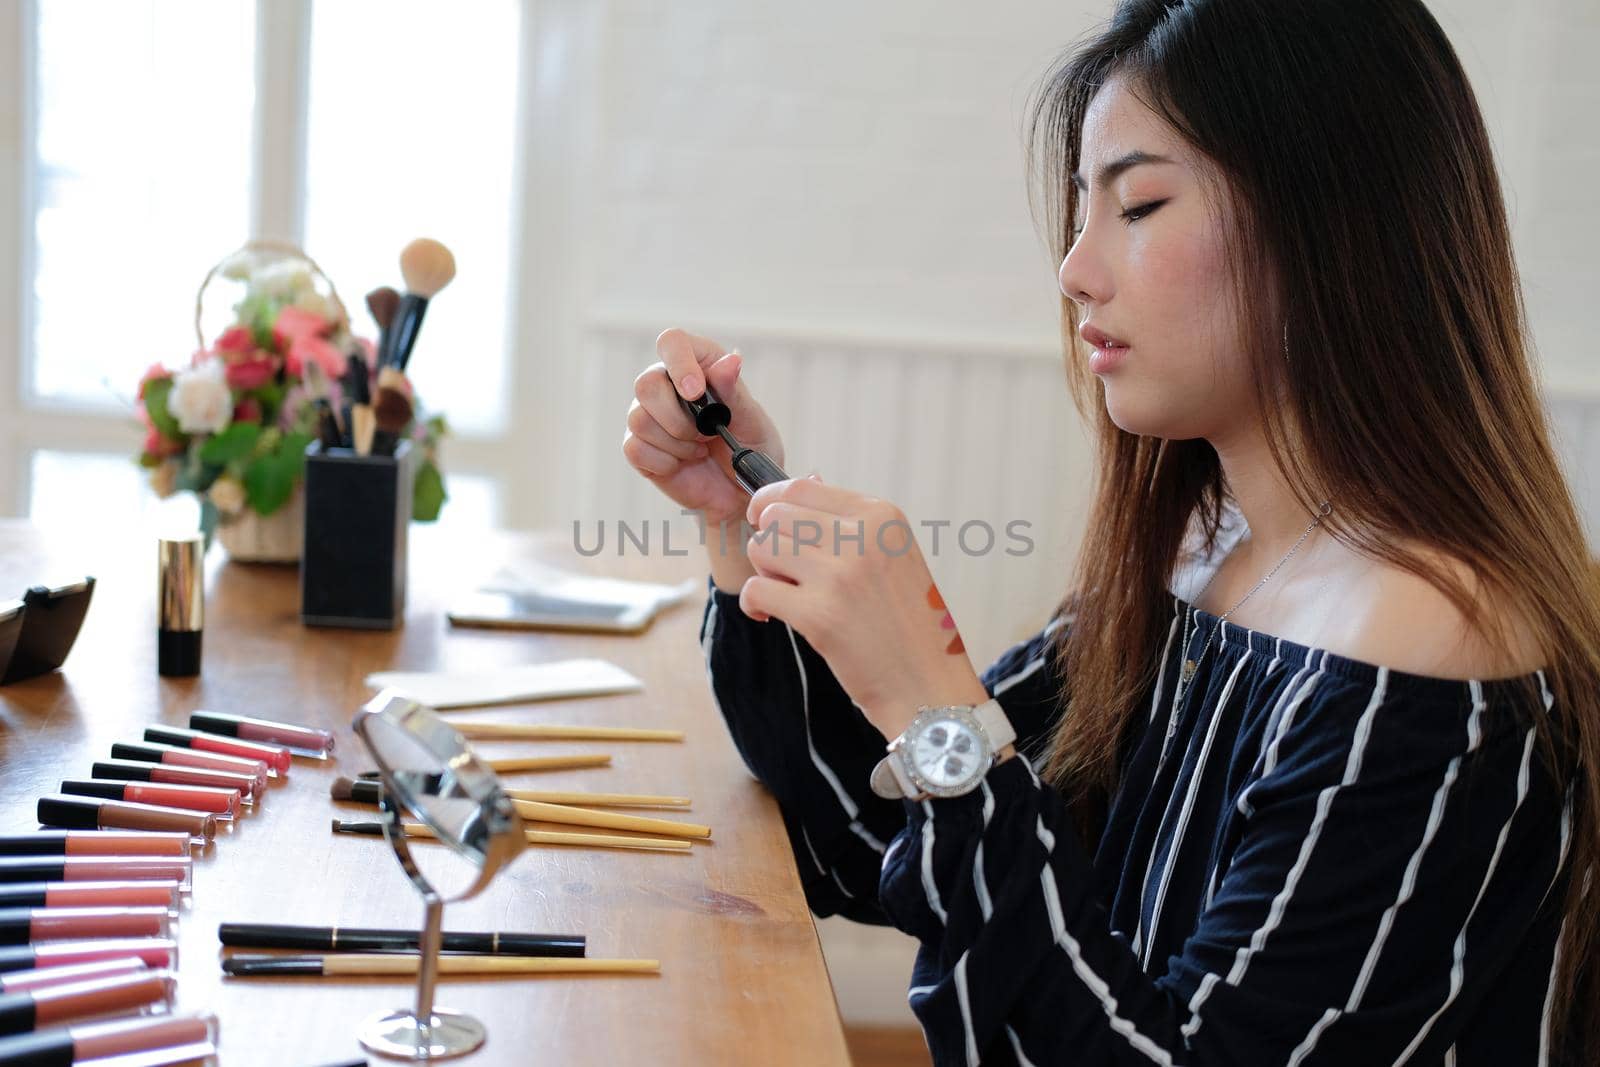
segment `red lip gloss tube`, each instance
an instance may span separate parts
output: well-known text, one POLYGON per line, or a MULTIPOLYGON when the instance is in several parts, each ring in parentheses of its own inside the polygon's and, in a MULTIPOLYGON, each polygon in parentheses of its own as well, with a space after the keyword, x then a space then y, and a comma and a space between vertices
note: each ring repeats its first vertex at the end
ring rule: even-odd
POLYGON ((242 794, 254 791, 254 778, 225 771, 147 763, 129 760, 103 760, 92 763, 91 774, 95 779, 115 781, 143 782, 228 789, 242 794))
POLYGON ((209 711, 195 711, 190 715, 189 724, 191 729, 257 742, 286 746, 316 758, 326 758, 334 748, 335 738, 331 731, 302 725, 271 720, 209 711))
POLYGON ((193 861, 190 856, 174 857, 59 856, 49 857, 22 856, 18 857, 0 857, 0 884, 15 885, 20 883, 57 882, 83 883, 116 881, 175 882, 186 891, 192 884, 193 861))
POLYGON ((46 908, 0 908, 0 944, 18 945, 34 942, 97 938, 164 937, 170 934, 170 915, 165 907, 123 908, 119 907, 46 908))
POLYGON ((32 833, 0 836, 0 856, 43 855, 68 856, 117 856, 121 855, 170 856, 187 856, 192 841, 186 833, 135 831, 74 831, 46 830, 32 833))
POLYGON ((134 957, 122 957, 56 967, 37 968, 0 975, 0 993, 10 993, 26 989, 34 989, 90 979, 147 972, 148 968, 143 961, 134 957))
POLYGON ((52 942, 33 945, 0 947, 0 973, 52 966, 91 962, 114 958, 137 957, 150 968, 170 969, 176 966, 177 944, 172 939, 131 938, 101 940, 52 942))
POLYGON ((249 759, 204 752, 172 745, 149 743, 117 743, 112 746, 111 757, 117 759, 219 770, 246 775, 255 779, 255 789, 257 793, 265 790, 271 769, 263 759, 249 759))
POLYGON ((279 775, 286 775, 292 762, 290 750, 284 746, 263 744, 189 729, 165 726, 149 726, 144 731, 144 740, 238 757, 263 760, 279 775))
POLYGON ((209 840, 215 836, 216 820, 214 815, 155 805, 117 801, 106 801, 56 795, 38 798, 36 816, 41 825, 74 829, 115 828, 144 829, 187 832, 194 838, 209 840))
POLYGON ((100 882, 38 882, 0 885, 0 908, 27 907, 71 908, 86 907, 159 907, 176 912, 180 901, 180 887, 178 881, 145 881, 117 880, 100 882))
POLYGON ((61 782, 60 791, 65 794, 161 805, 211 813, 221 818, 231 819, 237 815, 241 795, 237 789, 171 784, 146 784, 135 781, 69 780, 61 782))
POLYGON ((0 1035, 27 1033, 39 1028, 88 1017, 127 1012, 159 1005, 171 1007, 176 982, 170 974, 149 972, 84 980, 63 985, 0 995, 0 1035))
POLYGON ((114 1062, 146 1065, 203 1062, 215 1063, 216 1017, 208 1015, 162 1015, 53 1027, 22 1036, 0 1039, 0 1067, 34 1067, 83 1063, 118 1056, 114 1062), (169 1052, 180 1058, 170 1059, 161 1052, 169 1052))

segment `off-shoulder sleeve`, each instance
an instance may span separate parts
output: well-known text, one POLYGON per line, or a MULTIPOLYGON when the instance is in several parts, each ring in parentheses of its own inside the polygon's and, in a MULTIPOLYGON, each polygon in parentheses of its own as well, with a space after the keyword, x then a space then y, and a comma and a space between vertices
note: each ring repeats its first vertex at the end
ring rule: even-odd
POLYGON ((1219 887, 1181 951, 1146 973, 1121 933, 1114 934, 1060 796, 1020 757, 995 766, 978 790, 963 797, 904 804, 908 824, 890 845, 882 873, 881 900, 892 922, 921 940, 910 996, 936 1063, 1276 1065, 1439 1063, 1471 1013, 1489 1009, 1483 995, 1514 955, 1564 873, 1571 814, 1535 751, 1532 725, 1491 715, 1478 685, 1469 713, 1387 697, 1385 671, 1358 706, 1322 706, 1283 735, 1279 762, 1249 790, 1253 806, 1219 887))
MULTIPOLYGON (((870 772, 884 754, 887 741, 842 689, 824 659, 792 628, 781 621, 755 622, 741 611, 737 595, 722 592, 710 581, 700 634, 712 693, 738 752, 751 773, 769 789, 779 805, 809 906, 819 916, 838 914, 867 923, 888 924, 877 895, 886 844, 906 826, 902 802, 879 797, 869 789, 870 772)), ((1053 727, 1054 697, 1060 683, 1047 644, 1054 625, 1009 649, 982 675, 986 689, 999 698, 1018 729, 1019 743, 1053 727)))

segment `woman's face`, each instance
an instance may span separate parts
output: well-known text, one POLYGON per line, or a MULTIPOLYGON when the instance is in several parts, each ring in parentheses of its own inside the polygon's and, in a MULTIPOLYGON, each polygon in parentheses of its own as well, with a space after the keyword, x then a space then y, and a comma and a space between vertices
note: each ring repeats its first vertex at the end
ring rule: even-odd
POLYGON ((1207 438, 1213 441, 1241 425, 1240 413, 1254 410, 1255 400, 1237 341, 1238 331, 1229 296, 1232 283, 1225 266, 1223 241, 1228 221, 1203 193, 1201 163, 1164 122, 1127 90, 1120 78, 1105 83, 1087 108, 1074 184, 1079 187, 1077 228, 1081 228, 1059 271, 1060 290, 1079 305, 1081 326, 1096 329, 1129 347, 1090 354, 1090 368, 1103 380, 1108 414, 1125 431, 1171 439, 1207 438), (1118 165, 1132 152, 1169 160, 1118 165))

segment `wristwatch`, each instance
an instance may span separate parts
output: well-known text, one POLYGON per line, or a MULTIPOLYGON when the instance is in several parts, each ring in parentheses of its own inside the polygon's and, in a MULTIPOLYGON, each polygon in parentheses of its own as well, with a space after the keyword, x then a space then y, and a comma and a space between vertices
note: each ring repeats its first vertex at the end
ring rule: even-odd
POLYGON ((905 798, 918 801, 931 797, 958 797, 974 790, 1005 747, 1015 741, 1015 732, 997 699, 974 706, 961 705, 918 708, 918 714, 904 732, 889 743, 887 754, 875 767, 869 779, 873 793, 888 799, 905 798))

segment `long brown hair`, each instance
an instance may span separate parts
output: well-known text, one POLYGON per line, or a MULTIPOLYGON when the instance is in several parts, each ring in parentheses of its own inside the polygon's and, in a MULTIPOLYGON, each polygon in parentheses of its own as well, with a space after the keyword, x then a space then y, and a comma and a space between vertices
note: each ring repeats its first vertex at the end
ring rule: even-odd
MULTIPOLYGON (((1557 1035, 1600 1049, 1600 998, 1586 964, 1597 948, 1597 914, 1580 906, 1587 871, 1600 847, 1600 594, 1575 506, 1557 462, 1530 364, 1523 300, 1490 141, 1468 80, 1442 29, 1419 0, 1123 0, 1106 26, 1067 53, 1045 80, 1031 108, 1031 168, 1044 199, 1038 210, 1059 262, 1071 246, 1079 193, 1068 177, 1078 163, 1085 110, 1099 88, 1114 76, 1175 130, 1223 179, 1208 185, 1233 209, 1228 258, 1241 334, 1271 455, 1310 514, 1325 497, 1338 502, 1325 526, 1342 544, 1430 580, 1491 641, 1510 651, 1507 606, 1534 625, 1558 715, 1536 715, 1540 753, 1562 790, 1575 784, 1566 913, 1554 1007, 1557 1035)), ((1206 440, 1163 440, 1126 432, 1114 424, 1078 344, 1078 307, 1064 298, 1062 319, 1069 380, 1081 414, 1097 429, 1098 480, 1083 548, 1063 609, 1076 617, 1058 636, 1067 710, 1053 739, 1045 775, 1071 799, 1085 845, 1092 849, 1120 774, 1119 749, 1155 679, 1157 651, 1171 619, 1169 583, 1191 524, 1213 543, 1227 494, 1217 456, 1206 440)))

